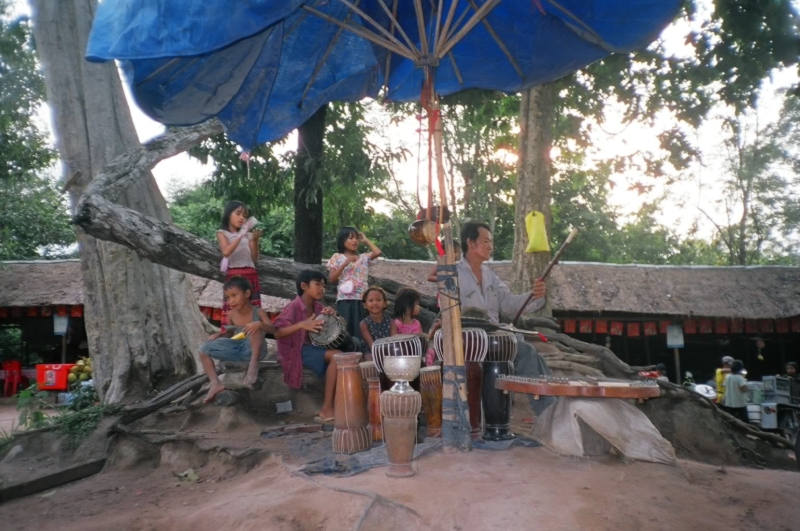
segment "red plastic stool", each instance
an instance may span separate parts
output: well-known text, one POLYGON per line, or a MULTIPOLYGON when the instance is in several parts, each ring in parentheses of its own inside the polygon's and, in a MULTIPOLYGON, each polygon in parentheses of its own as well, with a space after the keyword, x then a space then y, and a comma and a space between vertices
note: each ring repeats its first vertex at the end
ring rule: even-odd
POLYGON ((11 360, 3 362, 3 369, 5 374, 4 397, 7 397, 16 395, 18 387, 22 379, 22 368, 20 360, 11 360), (11 388, 11 392, 9 395, 9 388, 11 388))

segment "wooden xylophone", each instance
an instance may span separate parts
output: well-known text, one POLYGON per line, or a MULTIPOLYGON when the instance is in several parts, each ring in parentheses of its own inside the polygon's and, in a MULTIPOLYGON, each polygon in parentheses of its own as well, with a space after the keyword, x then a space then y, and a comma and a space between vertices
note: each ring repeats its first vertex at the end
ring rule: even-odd
POLYGON ((642 399, 660 397, 660 389, 655 380, 639 380, 635 381, 593 378, 589 377, 582 378, 546 377, 529 378, 517 376, 500 376, 495 383, 495 387, 501 390, 518 392, 532 395, 536 398, 541 395, 546 396, 558 396, 592 398, 605 398, 642 399))

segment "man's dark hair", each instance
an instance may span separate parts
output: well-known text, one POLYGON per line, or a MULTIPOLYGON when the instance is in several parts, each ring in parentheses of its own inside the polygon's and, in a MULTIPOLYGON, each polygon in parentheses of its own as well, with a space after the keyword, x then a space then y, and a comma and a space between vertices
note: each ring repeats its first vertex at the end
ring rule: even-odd
POLYGON ((734 374, 741 374, 742 370, 744 369, 744 365, 742 361, 740 360, 736 360, 732 363, 731 368, 731 373, 734 374))
POLYGON ((658 363, 656 366, 656 370, 660 372, 666 372, 666 367, 664 363, 658 363))
POLYGON ((298 295, 301 296, 303 295, 304 291, 301 287, 301 283, 311 284, 309 283, 315 280, 322 282, 324 285, 327 281, 326 276, 321 272, 317 270, 312 270, 304 270, 299 273, 296 282, 296 286, 298 295))
POLYGON ((483 222, 471 221, 464 224, 461 229, 460 238, 462 254, 466 256, 468 249, 468 240, 476 241, 479 236, 479 229, 483 228, 490 232, 491 232, 489 225, 483 222))
POLYGON ((359 231, 354 227, 346 226, 341 228, 337 236, 337 248, 339 253, 345 253, 345 242, 349 239, 352 234, 358 237, 359 231))
POLYGON ((241 276, 233 276, 223 284, 223 292, 233 288, 239 288, 243 293, 250 289, 252 295, 252 286, 248 280, 241 276))

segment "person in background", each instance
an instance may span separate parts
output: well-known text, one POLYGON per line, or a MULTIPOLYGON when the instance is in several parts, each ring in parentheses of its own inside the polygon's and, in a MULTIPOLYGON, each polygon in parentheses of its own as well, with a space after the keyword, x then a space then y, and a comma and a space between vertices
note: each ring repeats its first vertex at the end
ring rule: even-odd
MULTIPOLYGON (((416 318, 420 311, 420 303, 421 297, 419 292, 411 288, 401 288, 397 293, 395 298, 394 313, 394 318, 392 322, 392 335, 403 334, 424 334, 421 322, 416 318)), ((426 366, 431 366, 435 360, 435 353, 432 348, 428 348, 426 353, 424 353, 426 366)), ((432 340, 434 334, 441 324, 437 320, 427 334, 428 342, 432 340)))
POLYGON ((717 394, 717 403, 721 405, 725 392, 725 378, 730 372, 732 364, 734 360, 731 356, 723 356, 722 361, 723 367, 716 370, 715 379, 717 394))
POLYGON ((315 319, 319 314, 333 315, 337 314, 332 308, 324 307, 320 301, 324 298, 326 281, 324 274, 315 270, 304 270, 297 276, 296 285, 298 296, 285 307, 274 323, 276 329, 274 336, 277 341, 278 360, 282 367, 285 384, 294 389, 299 389, 304 381, 302 371, 304 367, 311 370, 320 378, 325 378, 325 385, 323 406, 315 420, 319 422, 331 422, 334 417, 334 401, 337 371, 334 355, 342 351, 331 349, 327 350, 311 343, 308 336, 308 332, 319 332, 323 325, 323 321, 315 319))
POLYGON ((656 366, 656 370, 657 374, 656 379, 658 380, 665 381, 669 381, 667 376, 666 367, 663 363, 658 363, 656 366))
MULTIPOLYGON (((239 201, 229 201, 224 209, 219 229, 216 234, 218 245, 223 257, 222 271, 226 274, 225 282, 234 277, 244 277, 251 285, 250 304, 255 308, 261 309, 261 298, 259 278, 255 266, 259 254, 258 243, 262 234, 262 230, 252 230, 248 223, 249 212, 247 206, 239 201)), ((231 310, 224 295, 223 302, 221 325, 221 332, 225 331, 227 316, 231 310)))
POLYGON ((396 325, 392 319, 387 315, 386 310, 388 306, 388 299, 385 292, 381 287, 373 286, 367 289, 362 298, 363 304, 368 314, 360 323, 361 334, 363 338, 365 347, 364 352, 370 356, 368 359, 371 360, 371 353, 372 346, 375 340, 391 336, 397 333, 396 325))
POLYGON ((782 375, 782 377, 791 379, 796 380, 800 380, 800 374, 798 374, 798 364, 795 362, 788 362, 785 366, 785 374, 782 375))
POLYGON ((337 295, 336 310, 339 315, 345 319, 350 337, 362 340, 360 325, 367 314, 363 304, 362 298, 368 286, 369 267, 373 261, 382 255, 382 251, 363 234, 353 227, 342 227, 337 237, 337 244, 338 252, 331 257, 326 266, 330 272, 328 282, 332 284, 337 284, 337 295), (370 247, 370 252, 358 254, 358 248, 363 243, 370 247))
POLYGON ((243 277, 232 277, 223 284, 223 292, 229 309, 227 329, 211 336, 199 349, 199 358, 210 383, 209 391, 203 401, 204 404, 213 401, 217 394, 225 389, 224 384, 219 380, 213 360, 241 362, 249 362, 243 385, 250 387, 256 382, 258 375, 258 362, 267 356, 267 348, 264 333, 275 333, 275 328, 264 311, 251 305, 250 300, 252 288, 249 282, 243 277), (241 332, 245 334, 246 339, 232 339, 241 332))
POLYGON ((742 376, 743 368, 743 362, 739 360, 734 360, 731 365, 729 374, 725 376, 724 385, 725 390, 721 406, 722 409, 745 423, 749 422, 747 411, 747 399, 746 394, 748 390, 746 379, 742 376))
MULTIPOLYGON (((501 313, 511 316, 515 315, 532 293, 533 297, 524 309, 524 312, 533 312, 545 305, 546 285, 541 281, 535 281, 529 293, 513 294, 508 287, 485 262, 490 259, 493 251, 493 238, 488 224, 470 221, 462 226, 460 237, 463 256, 456 264, 461 306, 483 309, 492 323, 499 324, 501 313)), ((533 345, 525 341, 523 335, 517 334, 518 355, 514 363, 516 375, 527 377, 546 376, 552 374, 544 360, 533 345)), ((537 417, 548 407, 556 401, 555 397, 541 397, 537 400, 529 394, 530 405, 537 417)))

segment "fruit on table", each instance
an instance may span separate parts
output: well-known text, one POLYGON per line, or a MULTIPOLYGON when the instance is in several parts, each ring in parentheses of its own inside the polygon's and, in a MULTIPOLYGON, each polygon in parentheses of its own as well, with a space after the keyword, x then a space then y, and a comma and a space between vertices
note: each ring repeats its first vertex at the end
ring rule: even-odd
POLYGON ((78 381, 78 376, 74 373, 70 373, 67 378, 69 383, 73 383, 77 381, 78 381))
POLYGON ((89 375, 85 373, 81 373, 78 377, 79 380, 82 381, 88 381, 90 377, 89 376, 89 375))

